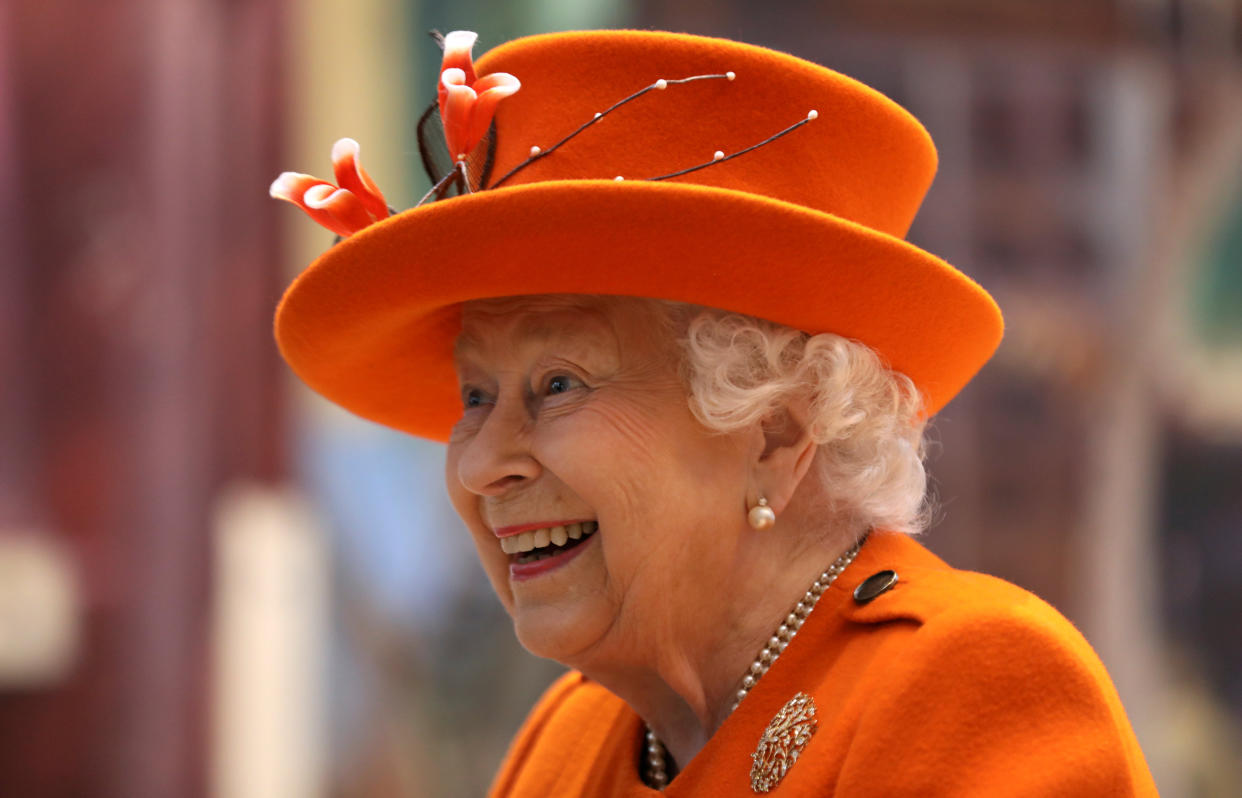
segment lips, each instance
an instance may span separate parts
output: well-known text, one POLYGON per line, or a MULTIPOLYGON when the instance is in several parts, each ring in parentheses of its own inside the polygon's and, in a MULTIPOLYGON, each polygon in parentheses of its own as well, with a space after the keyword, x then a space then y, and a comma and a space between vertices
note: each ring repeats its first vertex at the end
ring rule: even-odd
POLYGON ((577 538, 568 537, 569 528, 566 524, 566 543, 559 546, 551 542, 551 528, 547 528, 549 533, 549 545, 508 555, 510 578, 512 582, 524 582, 561 569, 578 558, 580 554, 592 548, 591 544, 595 536, 593 532, 584 532, 577 538))

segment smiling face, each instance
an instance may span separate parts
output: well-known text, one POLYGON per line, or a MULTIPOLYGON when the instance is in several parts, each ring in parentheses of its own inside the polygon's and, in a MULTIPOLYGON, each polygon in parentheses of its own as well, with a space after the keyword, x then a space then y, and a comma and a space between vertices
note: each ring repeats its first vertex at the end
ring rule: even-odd
POLYGON ((631 299, 582 297, 533 297, 468 303, 456 357, 464 410, 449 442, 446 477, 452 501, 471 532, 482 563, 524 646, 536 654, 573 664, 616 656, 647 639, 653 626, 669 634, 688 633, 745 569, 739 541, 746 532, 745 515, 753 445, 751 436, 709 433, 690 413, 673 336, 656 303, 631 299))

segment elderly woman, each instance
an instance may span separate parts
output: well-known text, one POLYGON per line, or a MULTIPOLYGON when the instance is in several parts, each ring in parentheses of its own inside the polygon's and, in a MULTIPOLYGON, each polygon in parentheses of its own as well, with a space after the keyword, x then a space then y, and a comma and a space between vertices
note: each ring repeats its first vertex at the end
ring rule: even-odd
POLYGON ((923 426, 985 362, 1000 340, 1001 318, 991 298, 957 269, 902 240, 935 169, 934 147, 918 122, 885 97, 839 74, 780 53, 725 41, 659 33, 603 32, 532 37, 497 48, 473 69, 470 33, 447 36, 437 109, 420 124, 421 148, 436 185, 418 207, 393 216, 348 139, 333 148, 337 184, 286 172, 272 188, 344 238, 293 283, 278 312, 277 333, 284 357, 311 387, 366 418, 448 443, 446 477, 450 495, 524 647, 571 667, 534 709, 494 783, 495 796, 753 795, 1153 795, 1152 781, 1109 678, 1086 642, 1054 609, 1014 585, 948 567, 911 538, 926 523, 923 426))

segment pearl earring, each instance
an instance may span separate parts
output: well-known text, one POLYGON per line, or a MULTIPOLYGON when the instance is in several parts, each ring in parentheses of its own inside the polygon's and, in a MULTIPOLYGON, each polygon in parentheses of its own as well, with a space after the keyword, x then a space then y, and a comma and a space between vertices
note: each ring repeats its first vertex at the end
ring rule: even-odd
POLYGON ((748 511, 748 522, 752 528, 759 531, 769 529, 775 524, 776 518, 776 514, 768 504, 766 498, 760 497, 757 504, 748 511))

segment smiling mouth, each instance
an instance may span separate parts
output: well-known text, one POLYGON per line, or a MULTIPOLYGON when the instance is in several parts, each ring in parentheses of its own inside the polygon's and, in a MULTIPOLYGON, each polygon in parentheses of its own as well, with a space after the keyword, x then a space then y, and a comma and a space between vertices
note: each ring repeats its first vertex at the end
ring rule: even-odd
POLYGON ((499 539, 502 550, 511 556, 516 564, 527 564, 554 557, 564 553, 585 542, 598 528, 598 523, 593 520, 579 523, 525 531, 519 534, 499 539))

